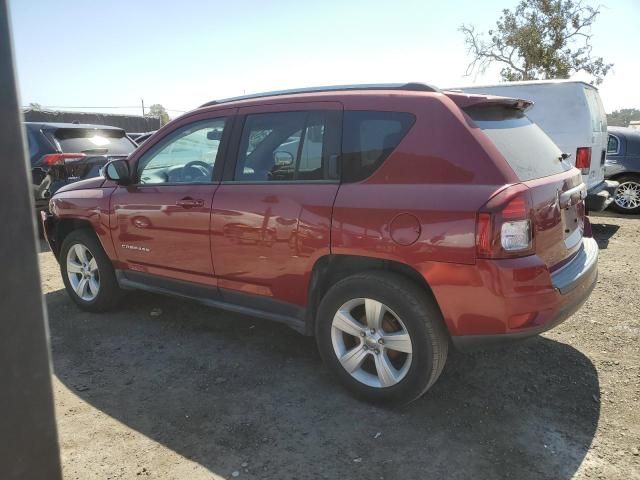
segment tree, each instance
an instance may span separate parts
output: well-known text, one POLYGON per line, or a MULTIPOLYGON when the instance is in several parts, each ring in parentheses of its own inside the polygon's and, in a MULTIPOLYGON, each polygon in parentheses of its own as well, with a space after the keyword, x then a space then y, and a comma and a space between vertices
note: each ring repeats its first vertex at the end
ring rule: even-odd
POLYGON ((29 109, 34 110, 42 110, 42 108, 41 104, 33 102, 31 102, 28 107, 29 109))
POLYGON ((607 124, 610 126, 620 126, 627 127, 631 121, 636 121, 640 120, 640 110, 633 108, 629 108, 627 109, 623 109, 607 114, 607 124))
POLYGON ((149 107, 149 110, 146 116, 155 117, 159 117, 161 126, 166 124, 171 120, 165 108, 160 104, 154 104, 149 107))
POLYGON ((583 0, 521 0, 514 10, 504 9, 502 15, 496 23, 496 28, 488 31, 489 40, 485 40, 484 36, 476 31, 473 25, 461 25, 460 30, 464 35, 468 54, 473 57, 466 70, 467 76, 474 71, 484 72, 488 66, 494 63, 502 64, 501 76, 504 81, 568 78, 572 73, 582 71, 594 77, 592 83, 600 84, 614 64, 607 64, 602 57, 593 57, 590 41, 592 37, 591 28, 600 12, 600 7, 595 8, 584 4, 583 0))

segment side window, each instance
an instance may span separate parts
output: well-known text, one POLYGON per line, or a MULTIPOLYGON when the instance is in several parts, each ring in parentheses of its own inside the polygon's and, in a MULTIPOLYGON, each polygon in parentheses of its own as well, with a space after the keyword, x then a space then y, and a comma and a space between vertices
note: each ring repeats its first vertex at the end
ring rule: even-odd
POLYGON ((608 135, 608 142, 607 153, 610 154, 614 154, 618 153, 619 146, 619 142, 618 138, 612 135, 608 135))
POLYGON ((396 112, 356 111, 346 111, 344 115, 342 145, 342 166, 343 182, 353 182, 363 180, 372 174, 394 150, 407 133, 415 121, 415 117, 410 113, 396 112))
POLYGON ((248 115, 245 121, 242 134, 234 179, 240 181, 284 181, 323 180, 329 178, 328 165, 330 157, 337 152, 327 132, 336 116, 336 112, 314 111, 303 112, 283 112, 248 115))
POLYGON ((162 141, 143 156, 138 163, 137 171, 140 184, 189 183, 206 183, 212 180, 213 170, 219 151, 219 147, 228 119, 218 118, 194 123, 180 129, 168 136, 166 140, 162 141))

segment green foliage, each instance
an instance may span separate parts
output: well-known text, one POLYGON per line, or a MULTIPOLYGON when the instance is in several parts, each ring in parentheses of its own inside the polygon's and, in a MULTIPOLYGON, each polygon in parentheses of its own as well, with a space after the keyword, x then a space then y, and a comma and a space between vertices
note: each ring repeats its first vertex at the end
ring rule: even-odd
POLYGON ((465 74, 470 75, 474 70, 484 72, 488 66, 494 63, 502 64, 501 76, 504 81, 568 78, 574 72, 585 72, 593 77, 593 83, 600 84, 613 64, 607 64, 602 57, 592 57, 591 28, 600 12, 600 7, 595 8, 584 4, 583 0, 521 0, 514 10, 504 9, 494 29, 488 31, 489 41, 481 34, 477 33, 473 25, 462 25, 459 30, 464 33, 467 50, 472 59, 465 74))
POLYGON ((607 115, 607 122, 608 126, 620 126, 627 127, 631 121, 640 121, 640 110, 635 108, 628 108, 615 111, 607 115))
POLYGON ((146 116, 159 117, 161 126, 167 124, 170 120, 168 113, 164 107, 160 104, 154 104, 149 107, 148 113, 146 113, 146 116))

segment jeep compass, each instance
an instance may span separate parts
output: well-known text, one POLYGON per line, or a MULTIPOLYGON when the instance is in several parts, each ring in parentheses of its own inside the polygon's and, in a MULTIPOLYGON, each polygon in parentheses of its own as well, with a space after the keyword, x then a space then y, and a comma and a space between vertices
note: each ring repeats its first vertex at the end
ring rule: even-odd
POLYGON ((285 323, 303 334, 315 336, 323 360, 338 380, 355 394, 371 401, 399 403, 416 399, 434 384, 444 367, 450 345, 465 348, 535 335, 565 320, 585 302, 596 284, 598 251, 585 210, 586 189, 580 173, 526 113, 532 103, 521 99, 447 92, 420 83, 313 88, 262 94, 210 102, 166 125, 127 158, 113 160, 104 167, 103 177, 83 180, 61 188, 50 201, 50 212, 42 214, 46 234, 71 299, 83 309, 99 312, 116 307, 127 290, 138 289, 190 298, 211 306, 285 323))

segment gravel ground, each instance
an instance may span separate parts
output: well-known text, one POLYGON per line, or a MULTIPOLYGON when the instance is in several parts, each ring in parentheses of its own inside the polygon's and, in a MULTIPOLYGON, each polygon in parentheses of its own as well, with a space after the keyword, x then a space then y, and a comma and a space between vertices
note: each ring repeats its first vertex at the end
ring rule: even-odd
POLYGON ((451 355, 441 378, 427 395, 404 409, 386 410, 355 401, 336 385, 321 364, 313 339, 302 337, 284 326, 191 304, 181 300, 141 293, 131 295, 123 309, 105 316, 80 312, 66 296, 54 257, 44 250, 40 255, 44 291, 49 311, 57 418, 64 474, 67 479, 155 478, 160 479, 288 479, 345 478, 354 479, 473 478, 562 479, 577 478, 640 479, 640 350, 637 343, 640 336, 640 220, 609 217, 592 217, 601 252, 600 280, 588 303, 568 321, 545 335, 520 344, 479 353, 451 355))

